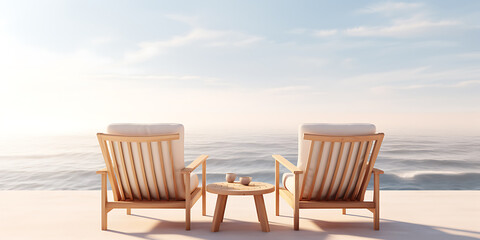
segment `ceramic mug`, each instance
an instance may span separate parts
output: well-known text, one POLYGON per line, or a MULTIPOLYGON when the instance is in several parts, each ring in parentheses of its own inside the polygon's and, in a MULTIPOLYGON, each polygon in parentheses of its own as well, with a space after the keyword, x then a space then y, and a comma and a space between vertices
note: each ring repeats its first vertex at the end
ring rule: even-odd
POLYGON ((246 186, 249 185, 250 181, 251 183, 252 177, 240 177, 239 179, 241 184, 246 185, 246 186))
POLYGON ((236 174, 234 173, 226 173, 226 180, 228 183, 232 183, 234 182, 236 178, 236 174))

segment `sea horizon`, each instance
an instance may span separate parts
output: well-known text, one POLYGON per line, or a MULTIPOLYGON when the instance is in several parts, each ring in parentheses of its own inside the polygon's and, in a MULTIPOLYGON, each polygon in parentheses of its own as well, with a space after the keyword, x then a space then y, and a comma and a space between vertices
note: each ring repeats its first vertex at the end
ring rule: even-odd
MULTIPOLYGON (((375 166, 385 171, 381 178, 381 190, 480 190, 480 160, 480 136, 461 136, 391 135, 387 132, 375 166)), ((82 134, 81 135, 30 137, 19 137, 15 139, 1 139, 0 156, 0 190, 100 190, 100 179, 94 172, 106 166, 105 165, 95 134, 82 134)), ((187 164, 201 154, 209 155, 207 162, 207 183, 224 181, 226 172, 235 172, 239 176, 252 176, 254 181, 274 183, 274 161, 271 154, 280 154, 293 163, 297 162, 298 141, 296 133, 276 133, 267 131, 263 132, 249 133, 193 133, 187 131, 185 137, 185 163, 187 164)), ((281 173, 287 172, 282 166, 281 173)))

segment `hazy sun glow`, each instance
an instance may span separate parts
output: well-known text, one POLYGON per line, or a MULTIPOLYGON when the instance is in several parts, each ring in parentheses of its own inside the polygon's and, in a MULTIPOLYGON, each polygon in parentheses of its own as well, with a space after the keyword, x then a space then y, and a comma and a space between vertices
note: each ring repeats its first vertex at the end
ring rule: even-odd
POLYGON ((381 3, 374 1, 342 3, 311 2, 307 4, 246 1, 220 2, 145 2, 141 3, 95 2, 66 2, 6 1, 0 3, 0 130, 3 136, 18 134, 61 134, 95 132, 112 122, 179 122, 194 130, 227 129, 261 129, 294 131, 301 122, 371 122, 377 124, 379 130, 397 133, 446 134, 480 135, 480 53, 477 48, 480 37, 478 2, 444 3, 429 1, 414 3, 393 2, 381 3))

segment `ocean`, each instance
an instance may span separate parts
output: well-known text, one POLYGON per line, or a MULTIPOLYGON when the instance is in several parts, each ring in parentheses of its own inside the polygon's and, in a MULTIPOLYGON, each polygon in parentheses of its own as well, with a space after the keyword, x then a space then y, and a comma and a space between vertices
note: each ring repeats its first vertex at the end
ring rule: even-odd
MULTIPOLYGON (((386 190, 480 190, 480 136, 406 136, 386 134, 384 141, 375 166, 386 172, 380 178, 380 188, 386 190)), ((90 135, 66 136, 22 137, 0 139, 0 190, 93 190, 100 189, 100 176, 96 175, 95 171, 105 166, 95 134, 90 135)), ((225 172, 233 172, 240 176, 252 176, 254 181, 274 183, 274 161, 271 154, 280 154, 295 164, 297 156, 297 137, 296 133, 214 134, 187 133, 185 140, 185 160, 187 164, 201 154, 208 154, 207 167, 207 182, 225 181, 225 172)), ((286 172, 286 168, 281 168, 281 172, 286 172)))

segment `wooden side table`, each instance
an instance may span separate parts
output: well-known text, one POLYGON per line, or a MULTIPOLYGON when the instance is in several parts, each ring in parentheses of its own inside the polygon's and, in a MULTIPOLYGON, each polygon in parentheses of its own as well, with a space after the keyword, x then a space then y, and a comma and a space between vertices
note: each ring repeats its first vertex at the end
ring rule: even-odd
POLYGON ((218 194, 211 231, 214 232, 218 232, 219 230, 220 224, 223 220, 227 199, 229 195, 253 195, 256 207, 259 223, 260 221, 262 232, 270 232, 267 214, 265 207, 264 201, 263 194, 270 193, 274 192, 274 186, 270 184, 261 182, 252 182, 247 186, 243 185, 238 182, 231 183, 223 182, 216 183, 208 184, 206 190, 211 193, 218 194))

